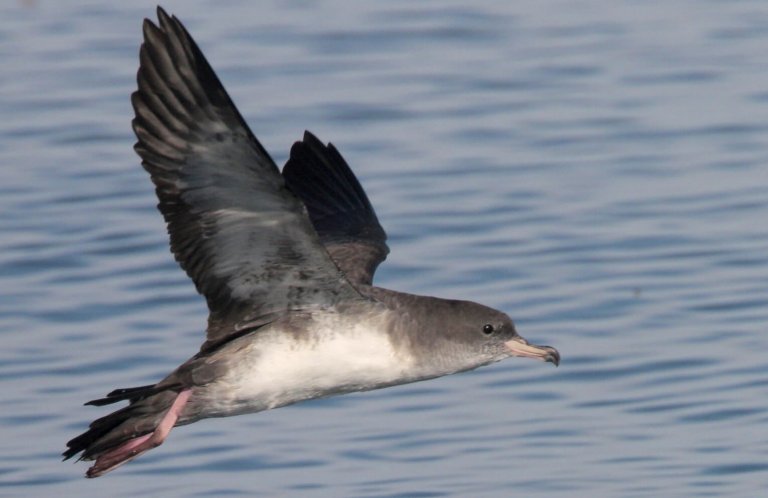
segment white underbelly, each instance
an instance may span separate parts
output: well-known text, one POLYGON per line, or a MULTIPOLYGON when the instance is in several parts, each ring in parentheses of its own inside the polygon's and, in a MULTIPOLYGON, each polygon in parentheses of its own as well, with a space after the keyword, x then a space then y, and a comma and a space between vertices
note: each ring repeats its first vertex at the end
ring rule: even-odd
POLYGON ((362 391, 413 380, 415 367, 412 359, 398 352, 385 333, 356 325, 342 330, 326 327, 308 334, 295 335, 288 331, 271 330, 266 333, 259 333, 239 351, 239 361, 224 376, 214 382, 208 395, 214 396, 213 411, 223 410, 222 416, 265 410, 309 399, 357 391, 362 391))

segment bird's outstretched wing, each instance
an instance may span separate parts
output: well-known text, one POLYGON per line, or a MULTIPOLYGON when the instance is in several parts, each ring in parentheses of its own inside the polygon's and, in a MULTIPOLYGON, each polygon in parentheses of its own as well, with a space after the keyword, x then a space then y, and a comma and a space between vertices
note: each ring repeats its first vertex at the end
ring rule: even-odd
POLYGON ((331 305, 340 300, 360 296, 334 264, 318 238, 302 202, 288 189, 276 165, 248 127, 200 50, 181 23, 158 8, 159 27, 145 19, 138 75, 138 90, 131 96, 136 116, 132 124, 138 140, 135 148, 156 187, 160 210, 168 225, 171 249, 180 265, 193 280, 199 292, 205 296, 210 310, 207 344, 219 342, 233 332, 231 324, 251 320, 258 324, 260 317, 302 307, 331 305))
POLYGON ((379 264, 384 261, 389 251, 386 241, 387 237, 364 190, 344 159, 332 144, 325 145, 312 134, 306 131, 303 140, 295 143, 291 150, 290 157, 282 171, 288 186, 305 204, 314 227, 330 256, 353 285, 371 285, 374 273, 379 264))

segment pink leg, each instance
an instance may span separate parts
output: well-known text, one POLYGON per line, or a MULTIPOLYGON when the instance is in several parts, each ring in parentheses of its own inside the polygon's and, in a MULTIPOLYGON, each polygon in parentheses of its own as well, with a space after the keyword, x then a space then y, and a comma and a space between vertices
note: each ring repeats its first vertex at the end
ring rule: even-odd
POLYGON ((174 426, 191 394, 191 390, 187 389, 180 392, 153 432, 132 439, 115 448, 100 455, 93 466, 88 469, 86 476, 91 478, 100 476, 152 449, 162 444, 174 426))

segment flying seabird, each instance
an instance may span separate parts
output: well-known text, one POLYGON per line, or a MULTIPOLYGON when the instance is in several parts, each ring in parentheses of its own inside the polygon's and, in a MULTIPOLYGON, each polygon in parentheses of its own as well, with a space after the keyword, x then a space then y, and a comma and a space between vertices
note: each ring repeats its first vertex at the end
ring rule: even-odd
POLYGON ((325 145, 308 131, 293 147, 282 173, 247 125, 204 56, 181 22, 158 7, 159 25, 144 19, 137 92, 133 93, 135 148, 156 187, 160 210, 166 220, 172 253, 206 299, 209 311, 206 339, 198 352, 157 384, 117 390, 85 404, 99 406, 126 400, 130 404, 91 423, 87 431, 68 442, 63 457, 95 460, 86 477, 98 477, 162 443, 174 426, 189 424, 202 419, 258 412, 311 399, 414 382, 477 368, 512 356, 529 357, 559 364, 560 354, 553 347, 532 345, 518 334, 511 319, 503 312, 472 302, 408 294, 373 286, 373 273, 389 252, 385 233, 360 183, 333 144, 325 145))

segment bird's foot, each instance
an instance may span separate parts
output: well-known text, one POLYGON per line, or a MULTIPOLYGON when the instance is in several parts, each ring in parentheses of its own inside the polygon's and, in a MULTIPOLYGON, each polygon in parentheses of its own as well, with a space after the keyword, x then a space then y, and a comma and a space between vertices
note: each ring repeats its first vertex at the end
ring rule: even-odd
POLYGON ((191 394, 191 390, 187 389, 181 391, 177 396, 171 406, 153 432, 131 439, 116 448, 101 454, 96 460, 93 466, 88 469, 86 476, 90 478, 98 477, 110 471, 152 449, 162 444, 176 423, 191 394))

